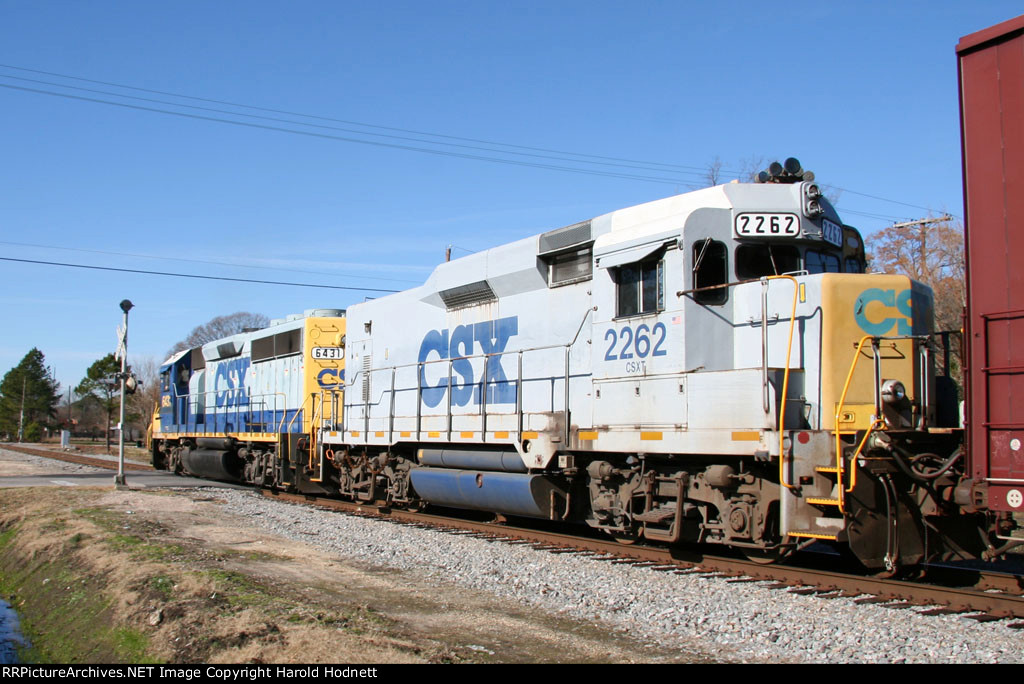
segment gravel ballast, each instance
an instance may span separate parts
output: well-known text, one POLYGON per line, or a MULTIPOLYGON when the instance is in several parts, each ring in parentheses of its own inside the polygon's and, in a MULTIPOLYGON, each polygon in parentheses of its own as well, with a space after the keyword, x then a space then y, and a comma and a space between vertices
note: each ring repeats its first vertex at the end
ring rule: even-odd
MULTIPOLYGON (((853 598, 824 599, 766 587, 770 582, 729 583, 726 578, 663 573, 640 567, 602 562, 570 554, 553 554, 522 545, 509 544, 274 501, 251 491, 220 489, 213 504, 245 520, 244 524, 314 547, 341 560, 402 570, 452 589, 473 588, 536 607, 540 611, 606 625, 610 631, 627 634, 660 650, 704 651, 717 660, 747 662, 1013 663, 1024 661, 1024 631, 1010 627, 1016 620, 980 622, 959 615, 920 615, 927 607, 895 609, 869 604, 855 604, 853 598)), ((60 464, 61 470, 79 472, 94 470, 87 466, 60 464)), ((52 469, 57 462, 38 458, 52 469)), ((33 461, 37 457, 18 455, 20 460, 33 461)))
POLYGON ((623 564, 611 564, 568 554, 553 554, 522 545, 497 543, 466 536, 352 516, 269 500, 251 492, 225 491, 219 494, 229 509, 264 530, 309 543, 341 557, 404 570, 451 584, 454 591, 463 585, 519 600, 543 610, 607 624, 608 628, 663 647, 707 650, 725 661, 975 663, 1021 662, 1024 632, 1008 627, 1010 620, 982 623, 957 615, 921 616, 922 608, 895 609, 855 603, 853 598, 823 599, 765 587, 765 583, 730 583, 724 578, 668 574, 623 564))

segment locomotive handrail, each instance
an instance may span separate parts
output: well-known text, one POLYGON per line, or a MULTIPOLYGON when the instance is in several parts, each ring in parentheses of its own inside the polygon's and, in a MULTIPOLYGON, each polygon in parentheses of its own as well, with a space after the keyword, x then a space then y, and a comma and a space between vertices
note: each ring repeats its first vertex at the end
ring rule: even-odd
MULTIPOLYGON (((434 359, 369 369, 370 374, 388 370, 416 367, 444 362, 469 360, 520 353, 558 349, 575 346, 580 334, 587 319, 595 308, 589 306, 572 340, 569 343, 546 345, 521 349, 507 350, 496 352, 474 354, 450 358, 434 359)), ((352 387, 355 383, 357 378, 367 371, 358 368, 346 381, 346 387, 352 387)), ((357 403, 345 404, 351 407, 357 403)))
MULTIPOLYGON (((419 394, 422 390, 421 372, 424 367, 430 364, 448 363, 448 378, 446 387, 450 388, 452 384, 452 365, 454 361, 483 359, 484 371, 480 382, 482 387, 480 415, 483 441, 486 441, 487 418, 487 365, 490 358, 517 354, 516 400, 517 432, 521 435, 523 431, 522 402, 522 357, 524 353, 562 349, 565 353, 564 397, 565 427, 564 439, 568 442, 571 436, 571 422, 569 418, 570 402, 569 391, 571 376, 570 362, 571 350, 577 343, 588 319, 596 307, 588 307, 572 339, 566 343, 468 355, 451 358, 441 358, 369 369, 358 369, 345 381, 346 388, 354 387, 361 375, 391 371, 391 389, 386 391, 390 393, 389 428, 389 442, 393 441, 394 421, 394 399, 396 391, 406 391, 414 388, 410 387, 395 388, 394 382, 398 369, 416 368, 417 378, 415 385, 418 394, 417 399, 416 431, 418 440, 421 429, 421 398, 419 394)), ((369 435, 369 398, 359 402, 343 402, 343 409, 362 405, 364 412, 364 432, 369 435)), ((446 428, 450 441, 453 429, 452 394, 447 391, 446 428)))
MULTIPOLYGON (((872 340, 873 358, 878 359, 878 338, 866 334, 858 342, 850 368, 835 413, 835 441, 836 464, 838 479, 838 491, 839 511, 845 514, 845 493, 852 492, 856 482, 856 460, 852 463, 849 488, 844 487, 843 482, 844 466, 842 452, 840 428, 840 420, 848 391, 865 343, 872 340)), ((877 390, 876 393, 875 417, 865 434, 864 441, 871 432, 879 419, 880 407, 877 402, 877 390)), ((857 449, 858 454, 864 442, 857 449)), ((876 387, 879 383, 877 377, 875 383, 876 387)))
MULTIPOLYGON (((780 482, 786 489, 793 489, 797 486, 786 482, 785 475, 784 426, 790 370, 790 359, 792 352, 793 333, 795 325, 798 296, 800 283, 793 275, 780 275, 778 276, 769 276, 763 279, 765 291, 764 297, 767 298, 767 289, 768 281, 779 279, 786 279, 792 281, 794 285, 794 289, 787 346, 786 366, 784 372, 783 385, 779 403, 779 469, 780 482)), ((764 342, 763 359, 766 374, 767 354, 767 341, 766 332, 767 328, 766 307, 763 311, 762 325, 764 342)))
MULTIPOLYGON (((172 384, 170 389, 173 399, 187 399, 190 407, 194 404, 196 408, 202 406, 205 415, 216 416, 229 413, 228 406, 219 411, 215 401, 210 414, 206 412, 207 405, 205 401, 208 395, 229 390, 221 390, 213 389, 195 393, 179 394, 176 386, 172 384), (204 400, 200 403, 200 397, 204 400)), ((287 396, 281 392, 268 392, 253 395, 246 393, 247 403, 248 408, 246 413, 250 419, 249 424, 251 424, 252 412, 253 399, 260 400, 261 405, 266 403, 261 400, 267 397, 274 397, 275 399, 272 411, 275 415, 278 410, 277 398, 281 397, 284 414, 277 426, 278 434, 287 416, 287 396)), ((204 434, 209 433, 208 422, 204 420, 203 429, 204 434)), ((177 425, 183 424, 188 432, 188 415, 185 420, 177 425)), ((233 390, 242 391, 246 388, 234 388, 233 390)), ((216 428, 212 431, 216 434, 216 428)), ((250 429, 245 432, 252 432, 250 429)), ((194 426, 198 428, 198 423, 194 426)))
MULTIPOLYGON (((704 292, 753 283, 761 282, 763 278, 753 278, 744 280, 730 282, 714 285, 677 291, 675 296, 679 297, 696 293, 704 292)), ((772 278, 785 276, 769 276, 772 278)))
MULTIPOLYGON (((881 377, 879 347, 879 342, 883 340, 911 340, 926 341, 929 336, 925 335, 893 336, 878 336, 864 335, 858 343, 854 355, 835 414, 836 466, 839 476, 839 512, 845 512, 844 503, 844 493, 851 493, 856 485, 857 474, 856 461, 872 432, 886 424, 882 414, 880 393, 881 389, 881 377), (842 476, 844 472, 841 443, 840 420, 848 391, 855 369, 860 358, 865 344, 869 340, 871 340, 874 365, 874 407, 875 413, 871 422, 851 459, 852 464, 849 484, 845 489, 842 485, 842 476)), ((923 365, 927 360, 926 356, 922 361, 922 387, 921 413, 923 417, 927 407, 927 370, 923 365)))
MULTIPOLYGON (((295 413, 292 417, 290 421, 288 421, 288 428, 287 432, 290 433, 295 420, 299 417, 303 408, 308 400, 314 395, 310 394, 304 399, 297 408, 295 413)), ((283 425, 285 419, 287 414, 287 410, 282 418, 280 425, 283 425)), ((313 425, 312 418, 310 424, 313 425)), ((278 432, 282 432, 279 429, 278 432)))

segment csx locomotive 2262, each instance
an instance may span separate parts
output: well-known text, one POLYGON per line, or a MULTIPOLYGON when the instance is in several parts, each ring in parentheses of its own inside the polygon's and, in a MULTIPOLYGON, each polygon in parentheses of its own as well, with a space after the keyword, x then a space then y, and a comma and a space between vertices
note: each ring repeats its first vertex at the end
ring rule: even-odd
POLYGON ((153 464, 202 476, 409 507, 435 505, 586 524, 627 543, 639 539, 725 545, 768 561, 820 540, 847 547, 866 567, 891 571, 947 554, 974 555, 982 549, 985 519, 953 503, 963 470, 955 391, 936 373, 932 291, 902 275, 867 274, 861 234, 846 224, 795 159, 749 183, 732 183, 645 203, 439 265, 421 287, 351 306, 347 311, 314 310, 174 355, 162 368, 162 403, 154 425, 153 464))

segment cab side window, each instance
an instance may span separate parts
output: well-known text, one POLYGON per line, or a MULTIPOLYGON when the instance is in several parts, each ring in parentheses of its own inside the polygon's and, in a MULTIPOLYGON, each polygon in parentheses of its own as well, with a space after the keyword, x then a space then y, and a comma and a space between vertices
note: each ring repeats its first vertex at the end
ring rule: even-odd
POLYGON ((693 293, 694 301, 706 305, 723 305, 728 299, 728 251, 725 243, 709 239, 694 243, 693 248, 692 260, 693 288, 697 291, 693 293))
POLYGON ((638 262, 624 265, 615 269, 615 277, 617 288, 617 317, 625 317, 658 312, 664 309, 663 263, 661 259, 638 262))

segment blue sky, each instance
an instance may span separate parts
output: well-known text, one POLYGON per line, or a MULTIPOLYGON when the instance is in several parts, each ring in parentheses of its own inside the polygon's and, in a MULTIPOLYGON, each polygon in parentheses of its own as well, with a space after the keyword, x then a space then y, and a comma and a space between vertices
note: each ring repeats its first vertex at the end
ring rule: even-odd
MULTIPOLYGON (((894 221, 947 211, 962 214, 955 46, 960 37, 1020 14, 1020 2, 834 2, 732 3, 571 1, 287 2, 0 2, 0 150, 0 257, 361 288, 401 289, 421 283, 451 243, 456 256, 700 186, 701 170, 718 158, 732 171, 749 159, 797 156, 822 184, 841 188, 838 210, 867 234, 894 221), (583 163, 566 152, 642 162, 643 169, 583 163), (75 80, 68 77, 265 108, 249 109, 75 80), (337 137, 439 150, 441 155, 336 139, 337 137), (403 132, 397 129, 538 148, 530 150, 403 132), (640 179, 539 168, 521 162, 646 178, 640 179), (197 116, 303 131, 299 134, 203 119, 197 116), (24 89, 116 102, 128 107, 52 95, 24 89), (450 153, 505 159, 513 164, 458 157, 450 153), (184 104, 234 113, 183 108, 184 104)), ((14 366, 33 346, 42 350, 66 393, 92 361, 115 349, 120 300, 131 298, 130 357, 160 357, 194 327, 217 315, 247 310, 275 317, 316 307, 345 307, 375 293, 162 277, 0 261, 0 374, 14 366)))

